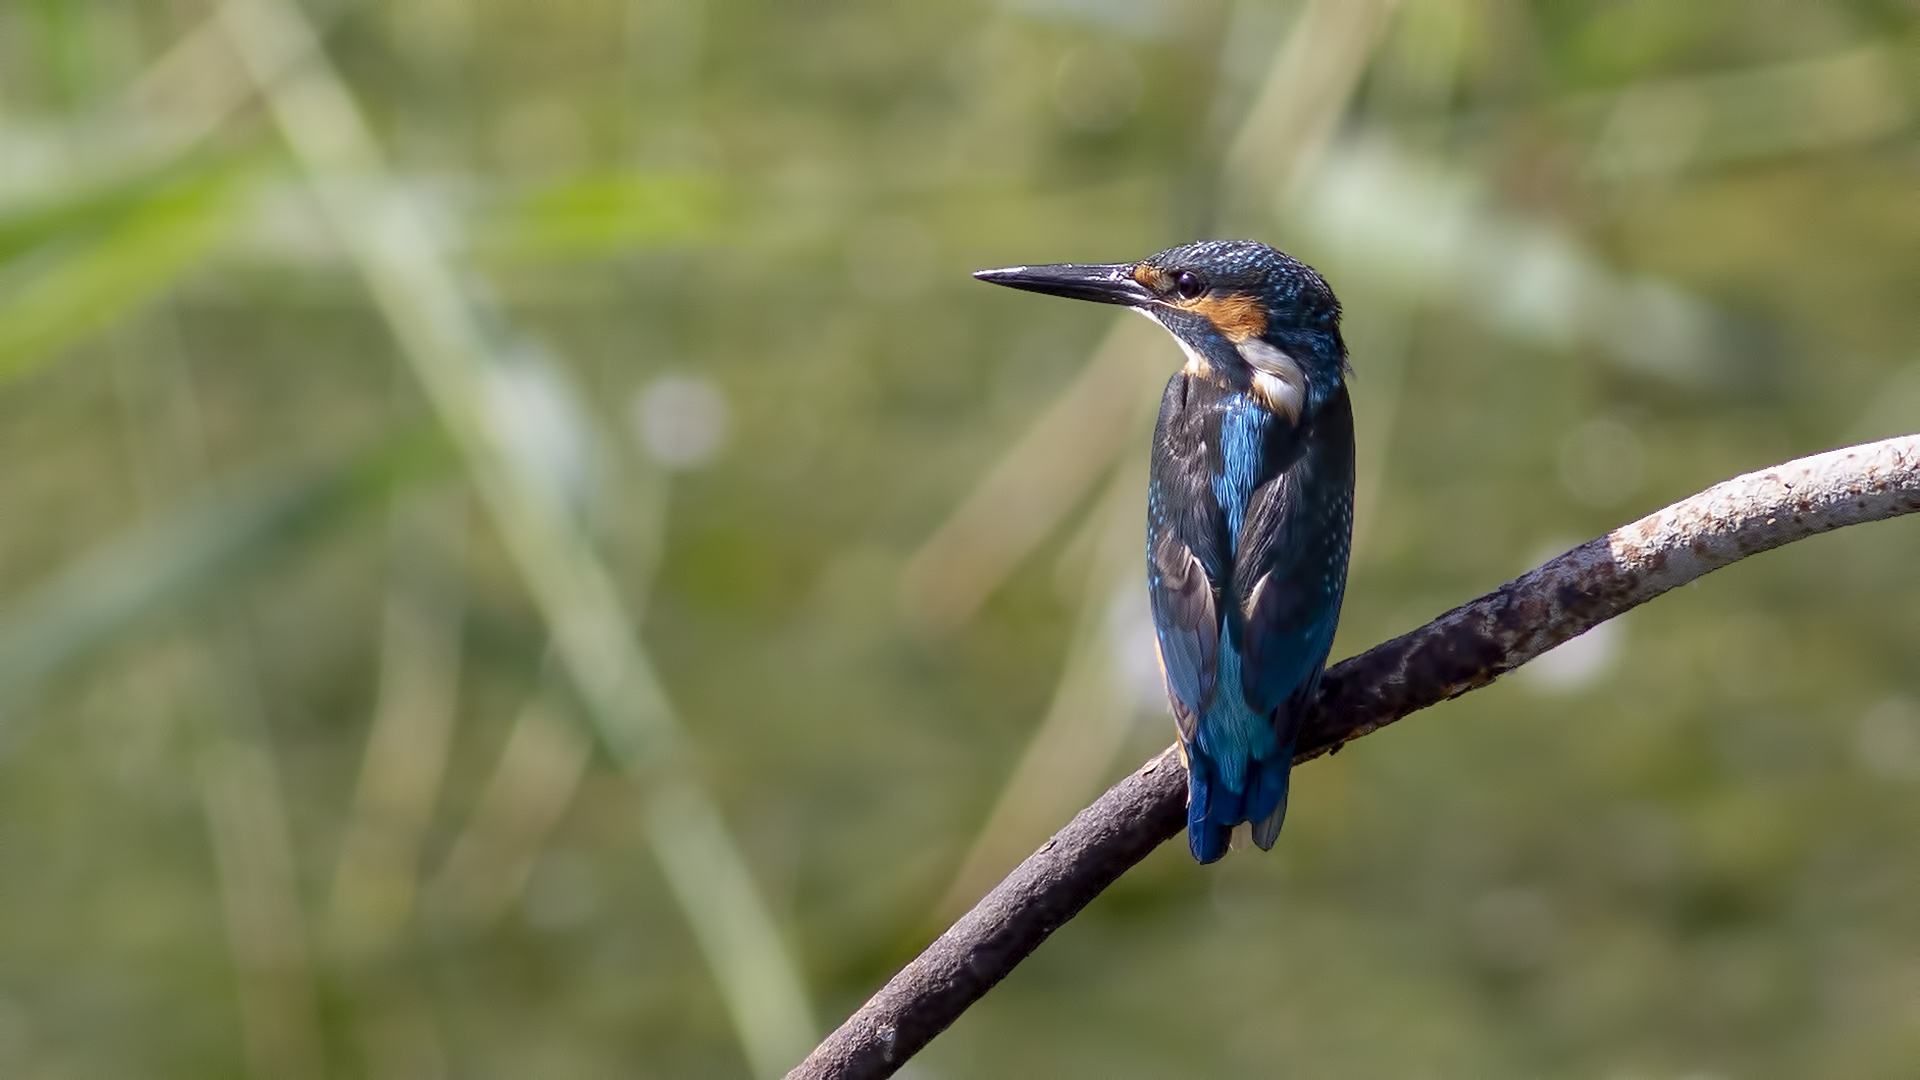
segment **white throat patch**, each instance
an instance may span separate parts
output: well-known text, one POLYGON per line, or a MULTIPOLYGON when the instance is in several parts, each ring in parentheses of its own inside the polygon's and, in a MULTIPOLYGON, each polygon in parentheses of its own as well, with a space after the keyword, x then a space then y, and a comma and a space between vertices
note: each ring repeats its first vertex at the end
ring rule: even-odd
POLYGON ((1286 416, 1292 422, 1299 422, 1308 389, 1308 381, 1304 370, 1291 356, 1261 338, 1252 337, 1236 344, 1240 355, 1254 369, 1253 392, 1271 409, 1286 416))
POLYGON ((1212 378, 1212 369, 1207 360, 1178 334, 1172 332, 1170 328, 1150 310, 1135 307, 1134 310, 1168 331, 1187 358, 1182 370, 1188 375, 1203 378, 1212 378))

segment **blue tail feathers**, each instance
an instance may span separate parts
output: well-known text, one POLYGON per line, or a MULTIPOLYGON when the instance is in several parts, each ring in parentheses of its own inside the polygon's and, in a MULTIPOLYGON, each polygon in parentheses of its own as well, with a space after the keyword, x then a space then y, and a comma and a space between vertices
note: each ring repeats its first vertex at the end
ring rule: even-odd
POLYGON ((1192 857, 1204 864, 1220 860, 1227 852, 1233 827, 1246 820, 1254 823, 1253 838, 1262 851, 1270 848, 1276 839, 1285 816, 1294 747, 1282 746, 1270 757, 1249 762, 1244 785, 1239 791, 1229 787, 1218 773, 1214 762, 1196 745, 1188 745, 1189 778, 1188 837, 1192 857))
MULTIPOLYGON (((1203 864, 1215 862, 1227 853, 1232 824, 1222 825, 1212 820, 1215 785, 1213 781, 1211 762, 1191 747, 1188 753, 1189 775, 1188 836, 1190 852, 1197 861, 1203 864)), ((1222 802, 1229 793, 1221 790, 1222 802)))
POLYGON ((1294 750, 1292 744, 1280 748, 1278 755, 1256 764, 1250 785, 1248 819, 1253 822, 1252 839, 1261 850, 1269 850, 1277 838, 1285 817, 1290 785, 1290 772, 1294 750))

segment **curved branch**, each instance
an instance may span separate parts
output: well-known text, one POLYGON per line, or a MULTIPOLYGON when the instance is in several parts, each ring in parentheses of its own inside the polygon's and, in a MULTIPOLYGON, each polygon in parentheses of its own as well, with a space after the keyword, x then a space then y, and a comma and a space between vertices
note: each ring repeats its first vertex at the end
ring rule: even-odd
MULTIPOLYGON (((1310 760, 1419 709, 1468 692, 1614 616, 1736 560, 1842 526, 1920 512, 1920 434, 1815 455, 1727 481, 1579 547, 1426 625, 1329 669, 1295 763, 1310 760)), ((788 1075, 790 1080, 888 1077, 1113 881, 1184 825, 1186 778, 1172 747, 1117 784, 1072 820, 887 984, 788 1075)))

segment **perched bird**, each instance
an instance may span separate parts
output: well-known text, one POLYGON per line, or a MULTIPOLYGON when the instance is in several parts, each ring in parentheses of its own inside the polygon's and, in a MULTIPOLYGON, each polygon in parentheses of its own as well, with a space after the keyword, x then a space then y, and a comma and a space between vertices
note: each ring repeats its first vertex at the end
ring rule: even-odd
POLYGON ((1182 347, 1187 363, 1167 384, 1154 432, 1148 514, 1148 585, 1161 662, 1189 773, 1188 836, 1191 853, 1203 864, 1224 856, 1233 826, 1251 820, 1255 844, 1270 849, 1285 817, 1291 762, 1302 721, 1317 691, 1339 617, 1349 557, 1354 483, 1354 438, 1338 300, 1317 272, 1280 251, 1253 241, 1204 241, 1170 249, 1133 264, 1022 266, 976 272, 980 280, 1025 290, 1129 307, 1161 323, 1182 347))

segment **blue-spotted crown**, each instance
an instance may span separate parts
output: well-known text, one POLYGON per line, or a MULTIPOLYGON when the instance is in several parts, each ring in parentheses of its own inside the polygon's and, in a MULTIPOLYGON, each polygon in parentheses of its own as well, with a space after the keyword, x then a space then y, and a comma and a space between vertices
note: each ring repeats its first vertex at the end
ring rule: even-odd
POLYGON ((1152 314, 1188 346, 1215 360, 1237 361, 1236 339, 1254 335, 1283 352, 1302 368, 1310 383, 1310 410, 1330 399, 1350 372, 1340 328, 1341 306, 1327 282, 1313 268, 1261 242, 1246 240, 1206 240, 1168 249, 1139 262, 1134 274, 1151 288, 1160 284, 1174 304, 1153 307, 1152 314), (1183 299, 1182 291, 1196 294, 1183 299))

